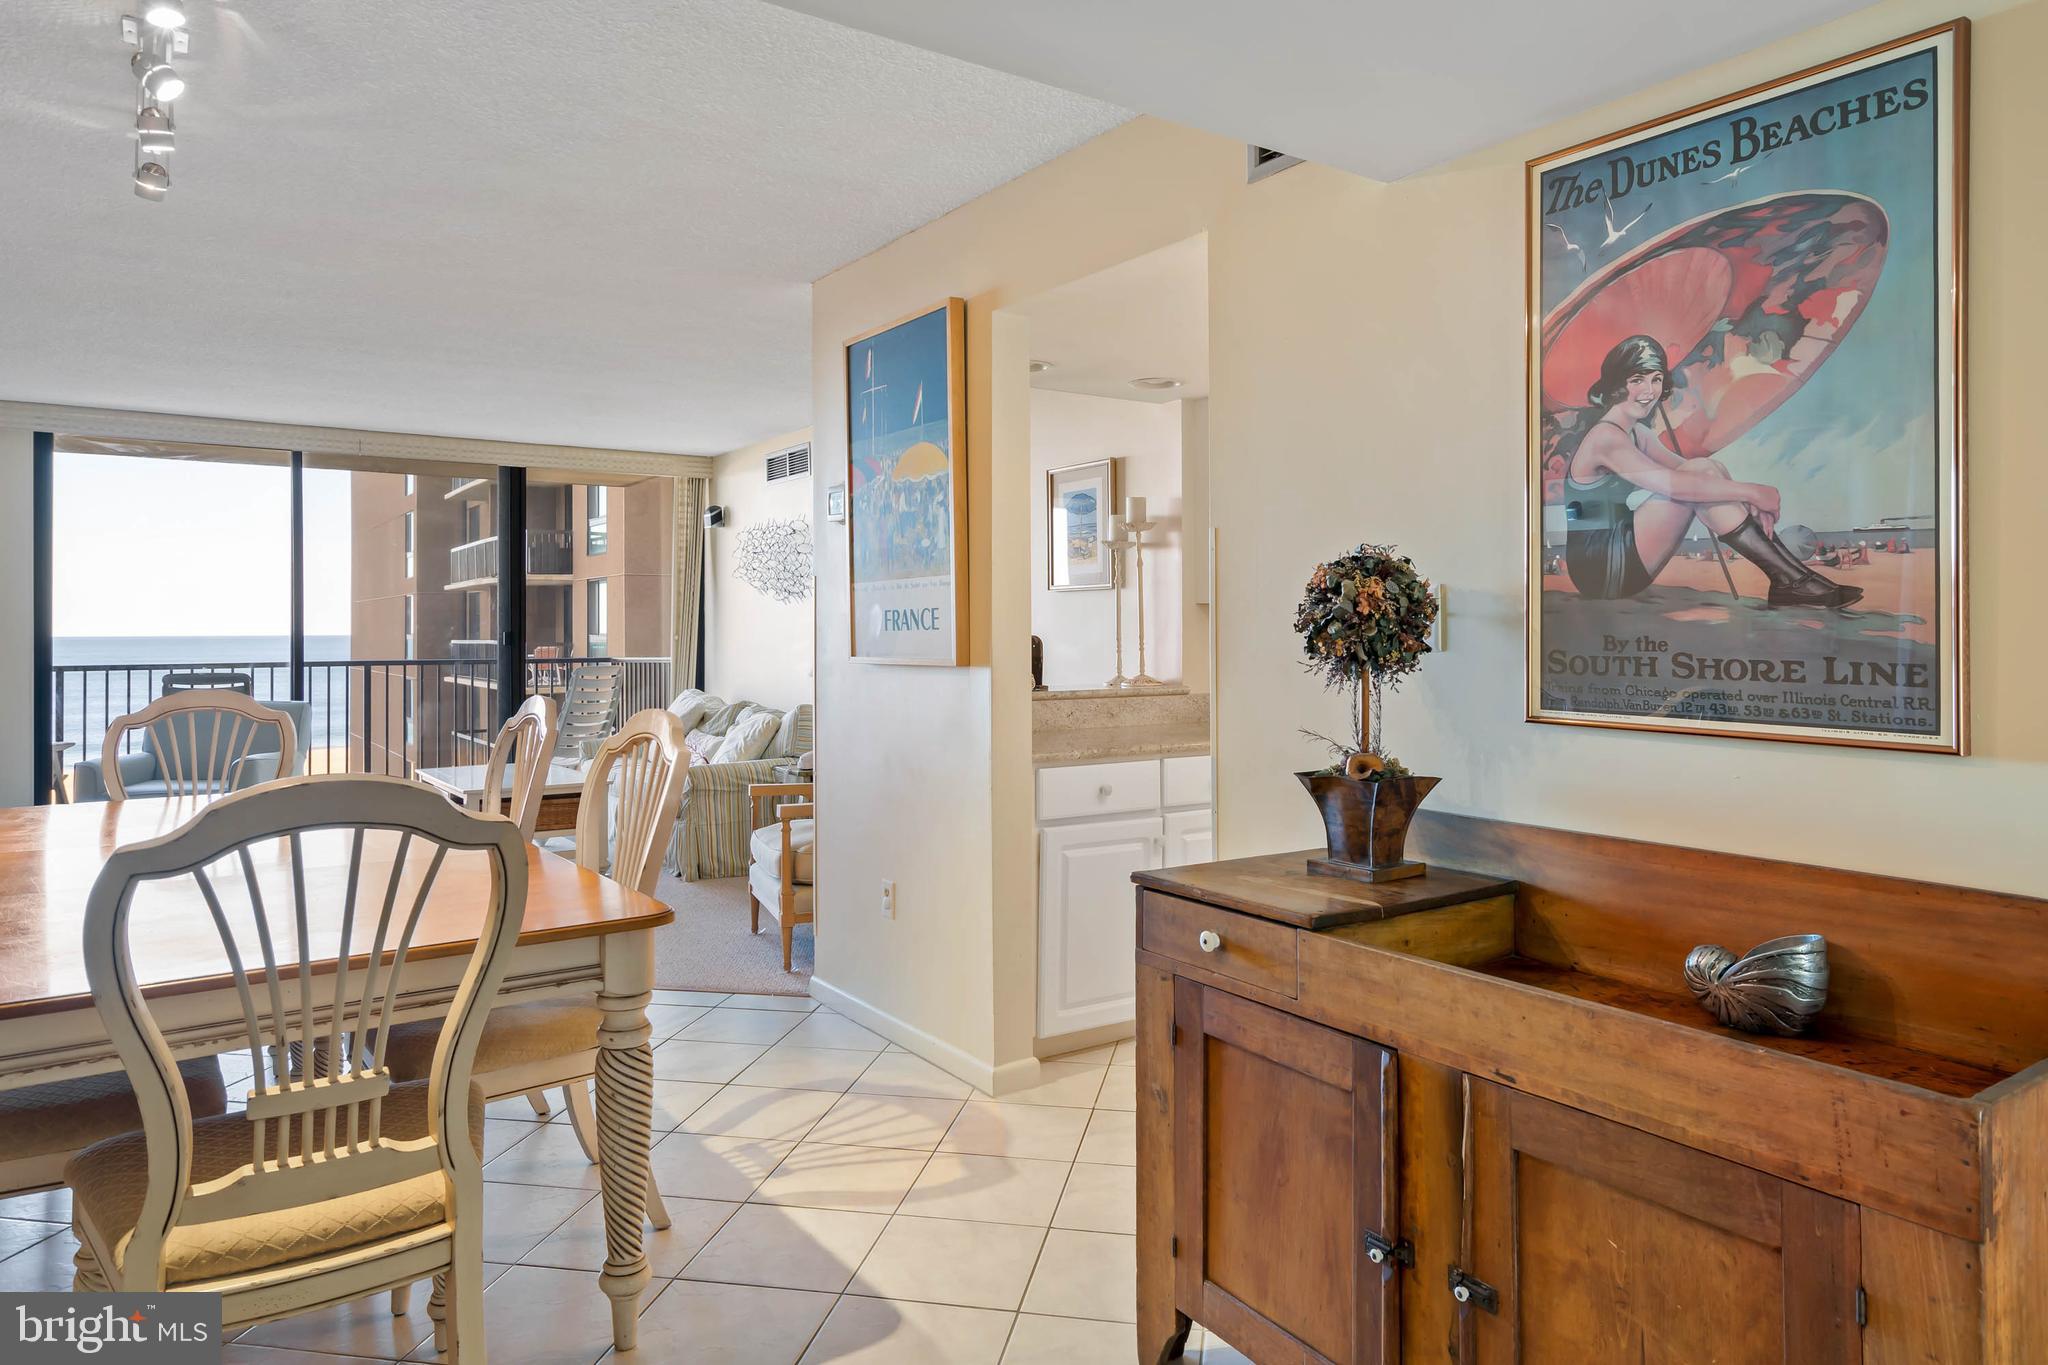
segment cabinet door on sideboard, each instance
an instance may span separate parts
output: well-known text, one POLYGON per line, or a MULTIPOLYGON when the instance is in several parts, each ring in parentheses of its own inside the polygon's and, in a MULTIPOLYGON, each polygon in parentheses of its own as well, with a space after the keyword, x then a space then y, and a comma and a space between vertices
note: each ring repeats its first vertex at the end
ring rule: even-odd
POLYGON ((1476 1346, 1459 1357, 1483 1365, 1847 1365, 1862 1359, 1857 1303, 1860 1265, 1859 1210, 1852 1204, 1656 1136, 1474 1078, 1467 1078, 1470 1188, 1460 1265, 1479 1282, 1464 1312, 1463 1335, 1476 1346))
POLYGON ((1386 1049, 1193 981, 1176 980, 1174 1009, 1175 1297, 1180 1311, 1211 1328, 1260 1364, 1381 1365, 1396 1359, 1397 1291, 1395 1263, 1369 1259, 1367 1236, 1399 1241, 1394 1170, 1395 1056, 1386 1049))

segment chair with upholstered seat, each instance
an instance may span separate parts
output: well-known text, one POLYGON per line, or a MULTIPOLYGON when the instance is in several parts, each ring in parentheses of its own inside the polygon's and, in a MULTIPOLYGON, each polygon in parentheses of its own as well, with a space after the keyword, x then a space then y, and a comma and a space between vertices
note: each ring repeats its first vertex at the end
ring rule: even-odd
MULTIPOLYGON (((606 739, 592 762, 580 797, 575 860, 589 870, 604 872, 609 851, 609 875, 624 886, 651 896, 680 798, 682 734, 676 718, 657 708, 635 714, 620 731, 606 739), (616 825, 616 838, 608 838, 608 827, 616 825)), ((589 1086, 595 1072, 602 1015, 592 995, 498 1006, 482 1034, 473 1075, 490 1101, 560 1087, 577 1137, 592 1164, 599 1161, 596 1126, 589 1086)), ((433 1020, 393 1028, 388 1055, 394 1076, 405 1080, 426 1074, 440 1028, 433 1020)), ((657 1229, 669 1227, 669 1216, 650 1172, 647 1214, 657 1229)))
POLYGON ((79 763, 72 770, 79 800, 204 796, 239 790, 301 772, 307 756, 299 733, 307 712, 305 701, 258 702, 232 688, 210 688, 170 693, 134 713, 110 721, 98 764, 79 763), (138 737, 134 752, 124 752, 131 734, 138 737))
POLYGON ((751 932, 759 934, 761 913, 765 909, 780 928, 784 972, 792 970, 793 930, 798 924, 814 924, 814 850, 815 828, 812 783, 768 783, 749 786, 755 827, 750 839, 749 884, 751 932))
MULTIPOLYGON (((74 1153, 99 1141, 140 1128, 141 1116, 136 1097, 125 1073, 113 1072, 0 1092, 0 1198, 52 1188, 62 1184, 64 1165, 74 1153)), ((218 1115, 226 1111, 226 1091, 219 1059, 206 1057, 182 1061, 178 1067, 191 1113, 200 1117, 218 1115)))
POLYGON ((491 793, 499 794, 506 807, 505 812, 519 827, 522 838, 530 840, 534 837, 549 767, 557 742, 557 709, 553 699, 538 695, 527 698, 500 730, 488 755, 481 789, 488 804, 491 793), (511 774, 509 792, 506 788, 508 768, 511 774))
POLYGON ((84 935, 86 969, 104 1027, 134 1086, 143 1128, 84 1149, 66 1165, 80 1247, 77 1289, 159 1293, 168 1289, 220 1293, 224 1331, 334 1305, 431 1275, 446 1286, 447 1323, 436 1332, 465 1365, 485 1362, 482 1301, 482 1093, 470 1081, 471 1062, 519 932, 525 901, 528 854, 515 826, 503 817, 469 815, 425 787, 391 777, 305 777, 220 799, 172 834, 114 850, 88 896, 84 935), (140 992, 132 947, 139 903, 147 916, 204 907, 242 1005, 242 1035, 259 1079, 264 1055, 294 1040, 335 1060, 320 1076, 252 1084, 243 1112, 195 1120, 152 998, 140 992), (405 961, 448 855, 486 860, 490 880, 473 905, 477 937, 426 1077, 396 1084, 381 1050, 361 1041, 385 1034, 405 997, 405 961), (307 857, 313 846, 346 860, 346 876, 323 876, 330 860, 307 857), (340 964, 317 975, 315 962, 340 964))

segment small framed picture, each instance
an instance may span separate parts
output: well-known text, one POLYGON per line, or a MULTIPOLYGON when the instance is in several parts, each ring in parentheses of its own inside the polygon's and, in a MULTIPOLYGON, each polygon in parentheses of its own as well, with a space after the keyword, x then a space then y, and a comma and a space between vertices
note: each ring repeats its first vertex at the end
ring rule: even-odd
POLYGON ((829 521, 839 524, 844 524, 846 519, 846 491, 844 483, 836 483, 829 486, 826 491, 826 516, 829 521))
POLYGON ((1047 476, 1047 585, 1055 591, 1109 589, 1114 583, 1114 563, 1107 539, 1109 518, 1117 503, 1115 460, 1107 459, 1050 470, 1047 476))

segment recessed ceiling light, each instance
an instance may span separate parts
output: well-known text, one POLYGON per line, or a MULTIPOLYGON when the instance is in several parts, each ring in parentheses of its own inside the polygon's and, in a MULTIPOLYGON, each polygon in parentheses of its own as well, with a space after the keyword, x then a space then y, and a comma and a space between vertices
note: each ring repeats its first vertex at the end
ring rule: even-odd
POLYGON ((1029 363, 1029 372, 1033 374, 1039 374, 1055 369, 1055 364, 1049 361, 1033 359, 1029 363))
POLYGON ((1177 389, 1183 386, 1183 381, 1174 378, 1153 376, 1136 378, 1129 381, 1132 387, 1149 390, 1160 391, 1177 389))

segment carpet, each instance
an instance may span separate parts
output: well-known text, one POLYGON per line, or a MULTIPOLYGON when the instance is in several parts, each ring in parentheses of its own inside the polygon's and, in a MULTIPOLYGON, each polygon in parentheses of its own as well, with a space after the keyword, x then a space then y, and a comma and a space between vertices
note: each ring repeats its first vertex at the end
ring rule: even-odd
POLYGON ((801 924, 794 930, 791 973, 782 971, 780 930, 770 917, 762 915, 760 935, 749 933, 750 899, 744 877, 687 882, 664 871, 654 894, 677 911, 675 923, 655 931, 655 984, 660 989, 792 995, 807 995, 813 960, 813 926, 801 924))

